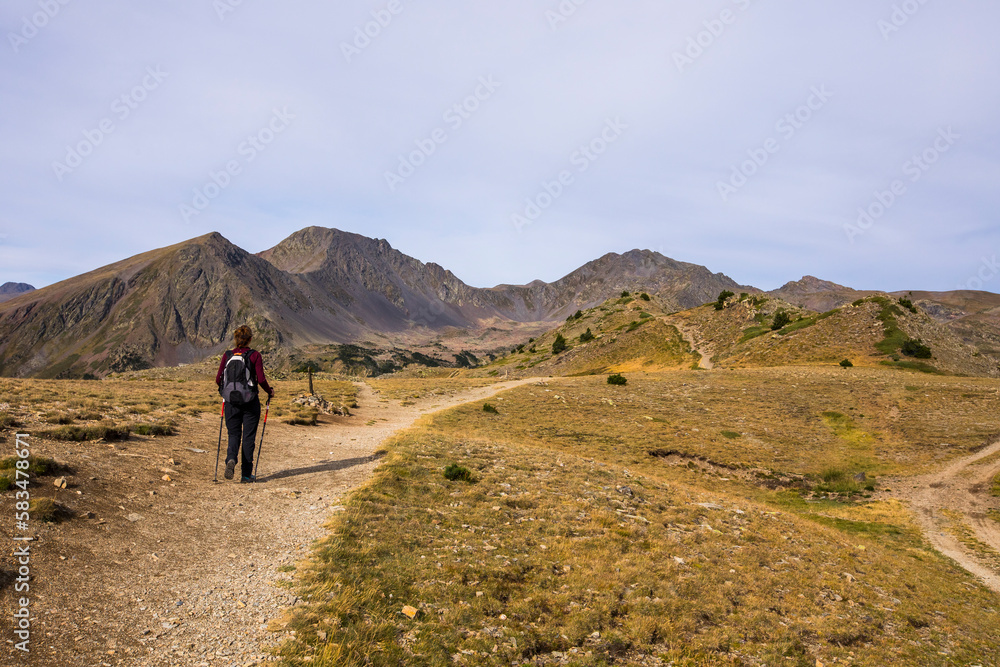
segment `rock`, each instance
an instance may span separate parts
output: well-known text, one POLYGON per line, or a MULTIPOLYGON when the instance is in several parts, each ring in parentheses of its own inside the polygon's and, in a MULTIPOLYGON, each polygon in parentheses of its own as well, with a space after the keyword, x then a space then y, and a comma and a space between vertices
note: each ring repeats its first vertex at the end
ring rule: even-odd
POLYGON ((401 613, 412 619, 416 616, 418 610, 410 605, 407 605, 402 608, 401 613))
POLYGON ((172 480, 171 476, 166 474, 164 475, 163 475, 161 479, 166 482, 171 482, 172 480))
POLYGON ((65 477, 61 477, 54 480, 53 484, 56 488, 65 489, 68 485, 67 481, 65 477))
POLYGON ((633 497, 634 493, 630 487, 626 486, 616 488, 617 492, 621 494, 626 496, 633 497))
POLYGON ((142 516, 136 513, 131 513, 125 518, 130 522, 137 522, 142 520, 143 518, 142 516))
POLYGON ((203 453, 207 453, 207 450, 204 450, 196 448, 186 448, 187 450, 198 454, 203 453))
POLYGON ((321 641, 326 641, 328 636, 327 632, 323 630, 319 630, 318 632, 317 630, 317 638, 321 641))
POLYGON ((863 472, 861 472, 855 475, 854 476, 854 481, 861 483, 866 482, 867 480, 866 474, 863 472))

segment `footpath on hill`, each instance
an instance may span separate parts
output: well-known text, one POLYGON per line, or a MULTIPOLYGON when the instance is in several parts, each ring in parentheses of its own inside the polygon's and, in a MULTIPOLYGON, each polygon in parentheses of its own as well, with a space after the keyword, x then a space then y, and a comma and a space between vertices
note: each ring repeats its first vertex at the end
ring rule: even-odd
POLYGON ((885 481, 893 490, 891 494, 909 503, 928 541, 939 551, 982 580, 984 584, 994 591, 1000 594, 1000 524, 988 515, 1000 507, 1000 499, 988 495, 993 477, 999 472, 1000 441, 990 446, 970 456, 959 459, 932 473, 922 476, 885 481), (968 545, 974 539, 982 545, 978 551, 968 545), (964 523, 973 533, 963 535, 960 526, 964 523))
MULTIPOLYGON (((348 492, 368 480, 378 463, 377 449, 393 434, 409 427, 422 415, 491 396, 540 378, 531 378, 402 402, 382 399, 367 385, 359 384, 358 408, 352 417, 325 416, 317 427, 292 427, 272 418, 267 427, 256 485, 223 480, 224 461, 219 468, 219 483, 213 483, 219 421, 207 418, 185 424, 180 435, 167 438, 133 438, 123 445, 98 445, 82 454, 80 445, 58 457, 75 463, 69 483, 95 511, 42 532, 34 547, 39 556, 33 594, 34 616, 32 650, 27 663, 36 666, 160 665, 243 666, 269 660, 268 648, 281 639, 267 625, 297 600, 293 590, 275 583, 292 580, 294 565, 309 554, 311 543, 327 534, 323 524, 339 510, 348 492)), ((10 643, 5 644, 3 664, 19 664, 10 643)))

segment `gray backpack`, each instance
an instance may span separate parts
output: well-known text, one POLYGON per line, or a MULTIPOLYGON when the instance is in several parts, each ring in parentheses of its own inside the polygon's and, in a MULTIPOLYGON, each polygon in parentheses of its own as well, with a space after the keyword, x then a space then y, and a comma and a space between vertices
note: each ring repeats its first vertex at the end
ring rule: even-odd
POLYGON ((226 353, 226 358, 222 382, 220 386, 220 393, 224 400, 236 406, 251 402, 259 394, 253 364, 249 361, 255 350, 249 350, 244 353, 235 353, 231 350, 226 353))

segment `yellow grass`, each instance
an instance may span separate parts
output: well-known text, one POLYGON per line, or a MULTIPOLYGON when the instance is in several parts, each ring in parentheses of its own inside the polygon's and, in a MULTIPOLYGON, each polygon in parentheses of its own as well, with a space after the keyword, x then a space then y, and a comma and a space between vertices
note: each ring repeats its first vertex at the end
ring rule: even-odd
POLYGON ((297 635, 281 651, 285 664, 340 665, 488 665, 567 664, 781 665, 852 664, 856 665, 997 664, 1000 660, 1000 599, 924 544, 908 512, 896 503, 834 502, 756 481, 748 466, 764 466, 790 474, 815 475, 832 466, 901 473, 918 471, 930 462, 965 453, 997 430, 995 412, 963 408, 953 397, 987 381, 933 378, 911 402, 896 374, 868 370, 845 381, 841 374, 790 370, 631 376, 627 387, 608 387, 601 378, 582 378, 520 388, 491 399, 500 414, 490 415, 475 403, 427 419, 395 440, 371 483, 354 495, 297 579, 306 605, 286 620, 297 635), (442 471, 452 463, 472 470, 474 483, 446 481, 442 471), (674 461, 647 454, 652 447, 682 449, 691 458, 674 461), (825 411, 850 415, 850 420, 822 416, 825 411))

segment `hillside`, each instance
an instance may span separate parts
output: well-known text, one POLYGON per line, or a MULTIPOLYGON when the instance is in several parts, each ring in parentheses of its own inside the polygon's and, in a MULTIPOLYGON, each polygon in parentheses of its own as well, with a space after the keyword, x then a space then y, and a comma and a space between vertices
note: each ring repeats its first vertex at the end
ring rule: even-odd
POLYGON ((253 344, 263 349, 315 336, 345 335, 327 311, 314 311, 310 291, 266 262, 238 248, 216 233, 179 244, 142 254, 22 296, 0 305, 0 373, 5 375, 78 376, 193 361, 224 347, 237 323, 249 322, 258 333, 253 344))

